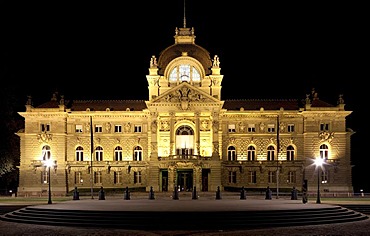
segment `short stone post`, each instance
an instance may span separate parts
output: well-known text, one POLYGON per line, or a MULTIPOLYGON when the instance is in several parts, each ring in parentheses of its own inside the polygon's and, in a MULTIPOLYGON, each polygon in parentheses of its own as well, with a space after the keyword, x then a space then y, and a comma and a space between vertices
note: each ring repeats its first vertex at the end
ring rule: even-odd
POLYGON ((101 187, 99 191, 98 197, 99 195, 99 200, 105 200, 105 193, 103 189, 103 187, 101 187))
POLYGON ((178 191, 177 185, 176 187, 175 185, 173 194, 172 199, 175 200, 179 200, 178 191))
POLYGON ((220 200, 221 198, 221 193, 219 185, 217 188, 216 195, 216 200, 220 200))
POLYGON ((193 187, 192 198, 194 200, 198 199, 197 192, 196 191, 196 187, 193 187))
POLYGON ((150 200, 154 200, 155 199, 154 195, 154 191, 152 185, 150 188, 149 194, 149 198, 150 200))
POLYGON ((124 200, 130 200, 130 193, 128 187, 126 187, 124 195, 124 200))
POLYGON ((270 188, 269 189, 269 185, 266 190, 265 199, 267 200, 271 200, 272 198, 272 192, 270 188))
POLYGON ((246 192, 244 186, 243 186, 240 193, 240 199, 246 199, 246 192))
POLYGON ((73 196, 73 200, 80 200, 79 197, 79 193, 77 189, 77 187, 74 188, 73 196))

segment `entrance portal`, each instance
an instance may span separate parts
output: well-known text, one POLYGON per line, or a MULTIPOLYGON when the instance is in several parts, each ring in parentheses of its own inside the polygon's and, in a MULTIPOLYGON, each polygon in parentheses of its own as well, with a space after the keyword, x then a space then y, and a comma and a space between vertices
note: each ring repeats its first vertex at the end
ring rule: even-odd
POLYGON ((193 170, 178 170, 177 173, 177 182, 178 190, 181 191, 192 191, 193 187, 193 170))

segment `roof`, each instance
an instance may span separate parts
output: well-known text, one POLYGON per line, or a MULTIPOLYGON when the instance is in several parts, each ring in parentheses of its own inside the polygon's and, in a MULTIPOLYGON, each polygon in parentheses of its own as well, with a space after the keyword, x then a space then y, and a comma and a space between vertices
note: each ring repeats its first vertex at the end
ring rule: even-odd
POLYGON ((181 57, 183 52, 187 52, 187 55, 194 58, 200 62, 202 64, 206 74, 210 74, 211 73, 210 69, 212 65, 212 61, 210 55, 210 54, 207 50, 200 46, 195 44, 175 44, 173 45, 168 47, 161 52, 158 60, 159 74, 163 75, 166 67, 172 60, 178 57, 181 57))
POLYGON ((244 107, 244 110, 259 110, 262 108, 265 110, 280 110, 280 108, 284 108, 284 110, 299 110, 300 101, 292 99, 288 100, 276 100, 278 99, 273 100, 263 99, 259 100, 253 99, 244 99, 242 100, 225 100, 223 108, 227 109, 228 110, 239 110, 244 107))

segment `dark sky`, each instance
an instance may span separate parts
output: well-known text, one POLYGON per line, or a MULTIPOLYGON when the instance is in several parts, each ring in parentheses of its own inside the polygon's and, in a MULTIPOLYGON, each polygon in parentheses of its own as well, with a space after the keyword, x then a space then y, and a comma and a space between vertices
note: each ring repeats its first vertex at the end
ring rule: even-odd
MULTIPOLYGON (((220 58, 221 73, 225 76, 222 83, 222 99, 249 98, 294 98, 303 99, 312 88, 316 89, 320 99, 336 104, 339 94, 343 94, 347 109, 355 112, 348 117, 348 126, 356 131, 353 158, 356 165, 361 166, 364 162, 369 163, 359 150, 360 144, 366 133, 370 131, 369 123, 364 119, 366 94, 365 80, 369 78, 367 70, 369 53, 368 19, 365 5, 350 2, 300 1, 278 2, 187 0, 185 11, 187 26, 195 29, 196 43, 209 51, 212 58, 217 54, 220 58)), ((88 2, 84 1, 62 2, 63 1, 1 3, 2 56, 1 75, 20 99, 22 110, 28 94, 32 96, 36 105, 49 100, 54 91, 64 94, 66 99, 148 99, 147 78, 150 57, 154 55, 158 56, 161 51, 174 43, 175 27, 183 27, 184 5, 183 0, 170 1, 142 1, 88 2)))

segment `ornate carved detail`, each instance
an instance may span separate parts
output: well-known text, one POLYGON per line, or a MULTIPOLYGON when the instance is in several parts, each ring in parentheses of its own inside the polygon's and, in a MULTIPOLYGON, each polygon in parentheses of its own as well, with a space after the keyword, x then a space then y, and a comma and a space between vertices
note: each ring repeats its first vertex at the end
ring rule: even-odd
POLYGON ((328 133, 330 132, 324 131, 322 132, 320 132, 318 136, 319 137, 321 141, 326 141, 331 142, 334 137, 334 132, 328 133))
POLYGON ((46 143, 52 140, 52 134, 46 133, 47 132, 43 132, 37 135, 37 140, 38 138, 39 142, 44 142, 46 143))

